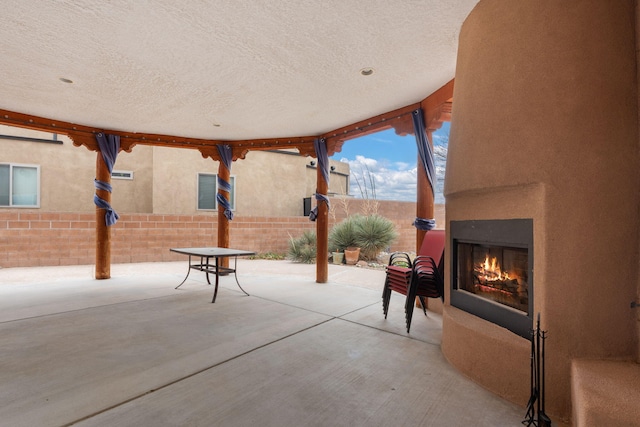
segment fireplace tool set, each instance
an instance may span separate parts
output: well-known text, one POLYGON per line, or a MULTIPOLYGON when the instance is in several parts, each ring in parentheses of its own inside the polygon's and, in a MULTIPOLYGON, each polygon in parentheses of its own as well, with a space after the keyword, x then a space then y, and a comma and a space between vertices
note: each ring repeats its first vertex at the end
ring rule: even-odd
POLYGON ((531 395, 527 405, 527 411, 524 419, 521 423, 527 426, 546 427, 551 427, 551 420, 545 412, 545 341, 547 337, 547 331, 541 331, 540 326, 540 314, 538 313, 536 324, 536 328, 531 333, 531 395))

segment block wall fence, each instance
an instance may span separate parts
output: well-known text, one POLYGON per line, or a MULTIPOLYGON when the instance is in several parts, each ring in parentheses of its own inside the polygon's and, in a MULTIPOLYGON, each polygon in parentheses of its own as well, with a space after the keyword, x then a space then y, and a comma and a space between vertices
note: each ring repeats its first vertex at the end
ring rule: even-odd
MULTIPOLYGON (((32 210, 0 211, 0 268, 66 265, 89 265, 95 263, 95 213, 40 212, 32 210)), ((183 257, 168 250, 172 247, 192 247, 217 246, 217 213, 199 215, 120 214, 120 219, 111 229, 111 262, 115 264, 122 263, 180 261, 183 257)), ((230 225, 230 247, 249 248, 259 253, 271 252, 286 253, 290 236, 297 237, 307 230, 315 231, 315 223, 303 216, 287 217, 246 217, 236 216, 230 225)), ((377 212, 395 222, 400 238, 391 246, 391 250, 415 250, 415 229, 412 225, 413 217, 406 212, 415 212, 415 203, 393 202, 389 208, 377 212)), ((330 226, 347 215, 330 215, 330 226)), ((358 207, 358 201, 350 199, 350 206, 358 207)), ((349 213, 358 213, 357 208, 349 213)))

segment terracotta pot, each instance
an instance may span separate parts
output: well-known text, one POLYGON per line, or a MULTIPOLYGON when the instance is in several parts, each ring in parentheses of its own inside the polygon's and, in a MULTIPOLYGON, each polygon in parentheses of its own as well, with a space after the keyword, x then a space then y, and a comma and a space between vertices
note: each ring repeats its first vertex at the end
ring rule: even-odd
POLYGON ((346 264, 351 265, 355 265, 358 261, 359 260, 360 248, 358 247, 349 247, 345 249, 344 254, 346 262, 346 264))

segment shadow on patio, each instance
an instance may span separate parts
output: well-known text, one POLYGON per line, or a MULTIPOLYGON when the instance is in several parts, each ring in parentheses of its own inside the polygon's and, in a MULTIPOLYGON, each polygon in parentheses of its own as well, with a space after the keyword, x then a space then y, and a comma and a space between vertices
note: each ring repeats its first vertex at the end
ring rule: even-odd
POLYGON ((281 261, 238 260, 239 280, 251 296, 245 296, 236 286, 233 277, 223 277, 216 304, 210 304, 212 288, 206 284, 204 274, 194 272, 180 290, 172 289, 185 277, 186 262, 113 265, 111 280, 93 281, 91 266, 0 269, 0 348, 2 363, 0 374, 0 424, 15 426, 103 425, 168 426, 256 425, 265 426, 370 426, 374 425, 487 426, 519 426, 525 410, 493 395, 459 374, 445 362, 440 350, 441 320, 437 313, 415 313, 410 334, 405 333, 403 298, 394 294, 387 321, 382 314, 381 297, 384 272, 344 266, 329 265, 329 284, 317 284, 314 280, 315 266, 281 261))

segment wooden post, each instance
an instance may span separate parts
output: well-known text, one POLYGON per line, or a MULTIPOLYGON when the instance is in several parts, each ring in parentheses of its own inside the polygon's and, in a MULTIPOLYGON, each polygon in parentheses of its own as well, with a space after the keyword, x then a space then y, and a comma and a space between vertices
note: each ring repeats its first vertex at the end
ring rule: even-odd
MULTIPOLYGON (((224 214, 224 208, 218 203, 218 247, 229 248, 230 244, 229 221, 224 214)), ((218 174, 219 178, 230 183, 230 171, 221 160, 219 161, 218 174)), ((228 267, 229 263, 229 259, 226 257, 220 258, 220 266, 224 267, 228 267)), ((230 194, 229 192, 222 190, 218 185, 218 192, 229 201, 230 194)))
MULTIPOLYGON (((323 202, 318 202, 318 215, 316 221, 317 253, 316 266, 316 283, 326 283, 328 280, 328 206, 323 202)), ((328 185, 325 181, 320 167, 318 165, 317 170, 317 193, 322 194, 326 196, 328 193, 328 185)))
MULTIPOLYGON (((110 279, 111 245, 111 238, 109 226, 107 228, 105 217, 105 209, 101 209, 96 206, 96 262, 95 279, 110 279)), ((102 154, 98 149, 96 163, 96 180, 111 183, 111 175, 102 157, 102 154)), ((111 204, 111 193, 104 190, 96 189, 96 194, 101 198, 111 204)))
MULTIPOLYGON (((422 166, 421 158, 418 158, 417 177, 417 192, 416 217, 420 218, 429 219, 434 218, 434 195, 429 182, 426 172, 422 166)), ((418 253, 422 245, 423 240, 427 232, 424 230, 416 229, 416 253, 418 253)), ((431 131, 426 131, 428 142, 432 147, 433 150, 431 131)), ((420 304, 418 298, 416 298, 416 304, 420 304)), ((426 303, 428 309, 428 299, 425 299, 426 303)))
MULTIPOLYGON (((416 216, 419 218, 429 219, 434 218, 434 197, 426 172, 421 165, 420 159, 418 157, 417 180, 417 193, 416 216)), ((416 253, 420 248, 426 232, 427 231, 416 229, 416 253)), ((433 150, 432 139, 432 132, 426 131, 427 139, 433 150)))

